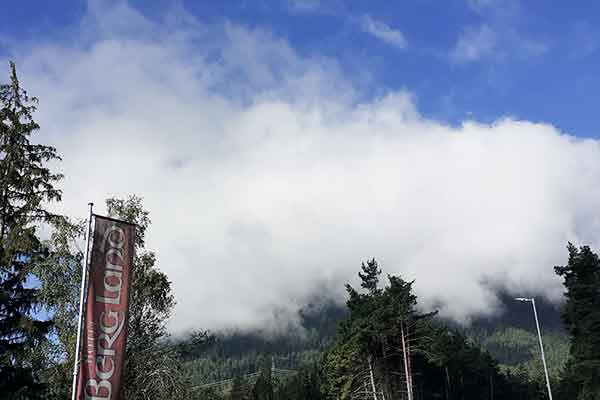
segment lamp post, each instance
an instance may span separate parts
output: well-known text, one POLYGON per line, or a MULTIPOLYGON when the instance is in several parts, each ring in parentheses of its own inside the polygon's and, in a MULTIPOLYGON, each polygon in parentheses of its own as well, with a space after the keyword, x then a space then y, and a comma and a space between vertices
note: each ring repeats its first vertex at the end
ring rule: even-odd
POLYGON ((536 325, 538 336, 541 354, 542 360, 546 381, 549 399, 552 400, 552 395, 549 377, 542 340, 540 327, 534 298, 515 298, 515 300, 523 302, 531 302, 532 304, 536 325))

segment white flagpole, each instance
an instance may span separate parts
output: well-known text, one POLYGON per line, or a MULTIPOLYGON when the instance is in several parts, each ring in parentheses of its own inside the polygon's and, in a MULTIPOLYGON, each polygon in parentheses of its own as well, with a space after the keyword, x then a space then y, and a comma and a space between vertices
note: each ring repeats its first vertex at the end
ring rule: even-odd
POLYGON ((89 248, 91 233, 93 203, 88 203, 89 207, 88 224, 86 234, 86 241, 82 271, 80 295, 79 312, 77 334, 75 354, 75 359, 73 373, 72 394, 71 399, 76 400, 77 381, 79 369, 79 365, 81 361, 80 353, 82 328, 83 322, 84 304, 86 296, 87 286, 87 276, 89 256, 89 248))

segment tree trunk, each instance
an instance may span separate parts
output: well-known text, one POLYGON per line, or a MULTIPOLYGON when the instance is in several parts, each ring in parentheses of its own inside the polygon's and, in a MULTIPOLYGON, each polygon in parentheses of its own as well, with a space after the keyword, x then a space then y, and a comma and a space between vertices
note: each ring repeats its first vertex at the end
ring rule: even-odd
POLYGON ((384 336, 382 341, 383 363, 383 377, 384 381, 382 393, 384 394, 384 400, 387 398, 391 399, 392 397, 391 389, 389 379, 389 372, 386 347, 387 343, 386 337, 384 336))
POLYGON ((445 383, 446 395, 446 400, 450 400, 450 388, 451 390, 450 383, 450 377, 448 367, 449 366, 445 365, 444 368, 446 384, 445 383))
POLYGON ((370 380, 372 388, 374 400, 378 400, 377 397, 376 387, 375 384, 373 371, 371 359, 371 357, 369 354, 368 361, 370 376, 370 380))
POLYGON ((494 400, 494 388, 493 375, 493 371, 490 371, 490 400, 494 400))
POLYGON ((401 324, 401 339, 403 354, 405 377, 407 392, 407 396, 408 400, 412 400, 412 394, 409 370, 408 363, 408 357, 406 343, 404 329, 402 321, 401 324))

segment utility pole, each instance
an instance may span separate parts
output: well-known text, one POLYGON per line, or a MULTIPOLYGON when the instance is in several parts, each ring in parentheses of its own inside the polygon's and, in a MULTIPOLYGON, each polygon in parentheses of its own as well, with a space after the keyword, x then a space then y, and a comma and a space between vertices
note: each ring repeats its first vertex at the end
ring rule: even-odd
POLYGON ((536 325, 542 360, 545 376, 549 400, 553 400, 552 395, 549 377, 545 356, 540 327, 534 298, 516 298, 515 300, 523 302, 531 302, 532 304, 536 325))
POLYGON ((411 400, 415 399, 414 398, 414 391, 412 373, 411 353, 410 346, 410 340, 408 336, 408 331, 405 341, 406 339, 407 354, 408 374, 410 386, 410 392, 411 400))

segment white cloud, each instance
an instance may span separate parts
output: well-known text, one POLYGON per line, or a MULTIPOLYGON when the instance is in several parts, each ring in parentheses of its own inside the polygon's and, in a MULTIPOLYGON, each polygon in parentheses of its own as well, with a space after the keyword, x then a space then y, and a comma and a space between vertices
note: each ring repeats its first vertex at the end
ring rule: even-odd
POLYGON ((367 33, 386 43, 398 48, 403 49, 407 47, 407 40, 402 32, 393 28, 381 21, 373 19, 368 15, 364 15, 360 21, 360 25, 362 30, 367 33))
POLYGON ((487 282, 523 295, 540 294, 557 300, 563 291, 551 267, 565 262, 567 240, 599 247, 600 217, 600 142, 569 137, 550 125, 505 119, 489 125, 468 121, 456 128, 422 117, 406 92, 393 92, 381 98, 357 102, 354 87, 330 59, 302 58, 284 41, 262 31, 250 30, 233 24, 158 26, 128 8, 87 15, 80 39, 67 43, 36 43, 15 53, 24 86, 41 99, 37 117, 43 128, 38 140, 56 145, 64 160, 60 167, 65 174, 63 211, 82 218, 89 200, 99 203, 108 196, 142 195, 153 219, 147 245, 157 251, 159 264, 172 280, 178 304, 172 322, 172 329, 275 326, 274 313, 292 319, 296 309, 314 295, 344 299, 343 283, 354 280, 361 261, 376 256, 386 272, 417 279, 415 287, 425 308, 441 300, 442 314, 459 319, 493 310, 495 299, 487 282), (139 23, 115 34, 126 15, 139 23))
POLYGON ((320 10, 322 5, 320 0, 287 0, 288 7, 291 11, 296 12, 315 12, 320 10))
POLYGON ((485 24, 475 27, 468 27, 463 30, 450 52, 450 60, 455 63, 466 63, 480 61, 487 59, 497 60, 518 59, 527 59, 533 57, 541 56, 549 50, 549 46, 544 42, 526 37, 513 28, 498 28, 485 24))
POLYGON ((454 62, 461 63, 475 61, 479 60, 484 57, 491 55, 494 51, 496 46, 496 35, 488 25, 483 25, 477 28, 470 27, 464 30, 460 36, 451 52, 450 57, 454 62))
POLYGON ((467 0, 467 4, 474 12, 481 13, 492 8, 499 8, 503 5, 505 5, 509 2, 500 2, 496 0, 467 0))
POLYGON ((497 61, 504 61, 525 60, 545 54, 551 46, 544 38, 532 37, 522 27, 526 26, 527 20, 525 10, 519 0, 468 0, 467 5, 485 21, 477 26, 468 26, 463 29, 449 53, 449 60, 455 63, 466 63, 486 60, 497 61))

